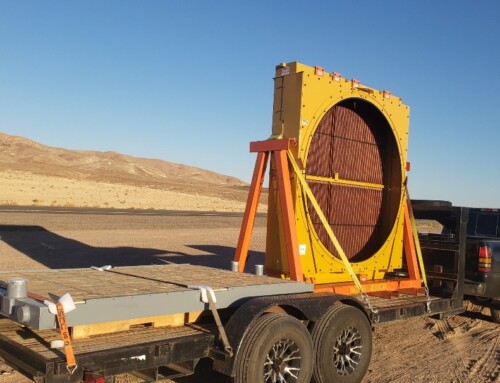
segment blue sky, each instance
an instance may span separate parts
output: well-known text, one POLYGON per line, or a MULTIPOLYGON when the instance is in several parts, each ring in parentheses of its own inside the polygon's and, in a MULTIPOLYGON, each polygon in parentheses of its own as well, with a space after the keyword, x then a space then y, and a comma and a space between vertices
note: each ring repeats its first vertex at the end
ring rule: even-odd
POLYGON ((285 1, 193 1, 189 0, 153 1, 14 1, 0 0, 0 131, 29 138, 48 145, 73 149, 108 150, 202 167, 250 181, 255 157, 248 152, 248 142, 267 138, 270 133, 274 68, 279 62, 298 61, 341 73, 345 78, 356 78, 366 85, 391 91, 411 107, 409 158, 412 164, 409 181, 412 197, 441 199, 472 206, 500 207, 500 175, 499 164, 500 124, 497 117, 500 106, 500 2, 495 0, 475 1, 285 1))

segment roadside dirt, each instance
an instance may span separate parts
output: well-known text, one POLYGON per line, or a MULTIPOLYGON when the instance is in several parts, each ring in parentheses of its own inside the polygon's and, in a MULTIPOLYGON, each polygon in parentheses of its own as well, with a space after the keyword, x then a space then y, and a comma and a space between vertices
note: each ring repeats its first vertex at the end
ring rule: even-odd
MULTIPOLYGON (((228 268, 234 252, 239 231, 241 216, 235 214, 194 216, 178 214, 170 216, 142 215, 112 215, 0 212, 0 269, 9 270, 100 266, 106 264, 121 265, 154 264, 168 262, 202 264, 222 268, 228 268)), ((414 382, 487 383, 500 382, 500 326, 491 322, 485 312, 477 308, 474 312, 441 320, 421 318, 379 325, 375 328, 372 361, 363 383, 393 382, 398 383, 414 382)), ((250 258, 251 264, 262 263, 265 239, 265 218, 257 218, 250 258)), ((208 374, 206 364, 201 364, 194 376, 176 380, 177 383, 220 383, 229 382, 226 378, 215 373, 208 374)), ((26 383, 31 381, 5 364, 0 364, 0 383, 26 383)), ((118 383, 135 383, 141 381, 128 375, 119 377, 118 383)))

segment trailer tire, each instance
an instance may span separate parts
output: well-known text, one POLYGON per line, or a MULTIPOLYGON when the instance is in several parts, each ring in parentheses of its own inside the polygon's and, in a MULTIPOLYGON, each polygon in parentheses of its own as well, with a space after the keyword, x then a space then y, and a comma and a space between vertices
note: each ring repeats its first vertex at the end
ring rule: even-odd
POLYGON ((492 317, 493 322, 498 323, 500 323, 500 308, 498 308, 490 307, 491 319, 492 317))
POLYGON ((269 383, 273 382, 286 383, 310 383, 314 356, 310 335, 306 328, 300 321, 289 315, 274 313, 268 313, 257 319, 244 337, 240 346, 236 360, 234 383, 241 383, 260 382, 269 383))
POLYGON ((313 326, 311 333, 315 355, 315 362, 312 382, 317 383, 356 383, 361 382, 369 366, 372 349, 372 341, 371 326, 365 314, 358 308, 341 304, 337 304, 330 307, 324 315, 313 326))

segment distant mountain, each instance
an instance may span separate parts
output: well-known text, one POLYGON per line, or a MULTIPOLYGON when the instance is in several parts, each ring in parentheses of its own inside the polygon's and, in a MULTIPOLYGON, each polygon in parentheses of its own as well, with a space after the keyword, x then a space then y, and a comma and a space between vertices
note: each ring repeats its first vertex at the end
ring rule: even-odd
POLYGON ((71 150, 47 146, 22 137, 12 136, 0 132, 0 170, 13 170, 48 176, 53 176, 71 179, 101 181, 168 190, 182 193, 212 196, 216 196, 232 200, 245 201, 248 189, 247 184, 239 179, 199 168, 160 160, 135 157, 113 152, 71 150))

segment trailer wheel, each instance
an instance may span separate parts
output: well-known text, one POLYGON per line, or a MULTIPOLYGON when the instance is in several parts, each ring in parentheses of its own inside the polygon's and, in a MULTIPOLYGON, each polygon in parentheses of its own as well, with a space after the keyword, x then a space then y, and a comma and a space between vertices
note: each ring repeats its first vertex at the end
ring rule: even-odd
POLYGON ((500 323, 500 308, 498 308, 490 307, 491 319, 492 317, 493 322, 498 323, 500 323))
POLYGON ((311 379, 313 360, 312 342, 306 327, 298 320, 288 315, 273 313, 269 313, 258 319, 248 331, 243 340, 239 350, 235 365, 236 371, 234 382, 239 383, 261 382, 268 383, 309 383, 311 379))
POLYGON ((371 326, 365 314, 359 309, 345 305, 334 305, 314 324, 311 333, 313 343, 316 353, 313 379, 313 383, 357 383, 362 381, 370 362, 372 346, 371 326))

